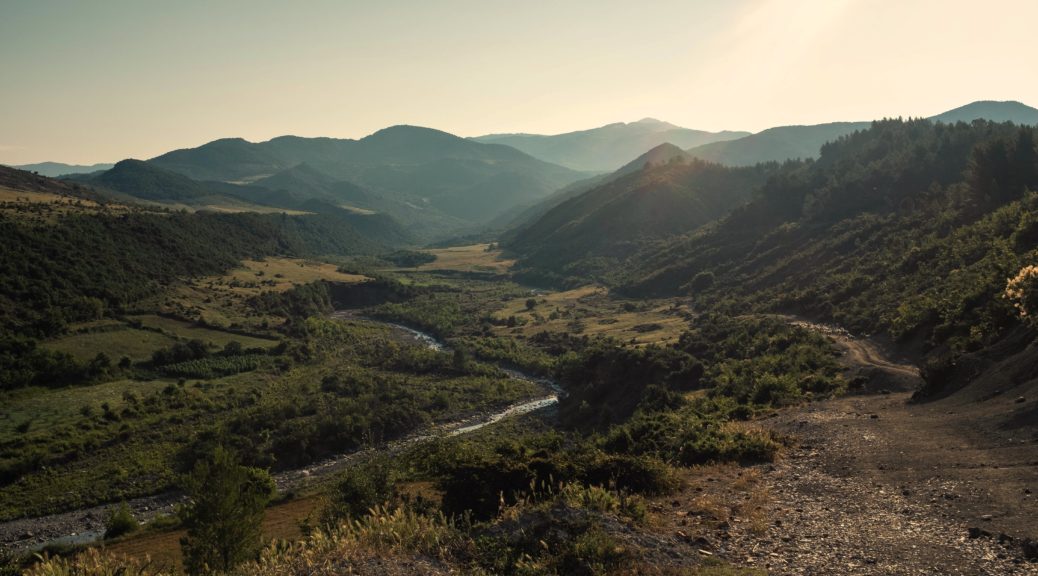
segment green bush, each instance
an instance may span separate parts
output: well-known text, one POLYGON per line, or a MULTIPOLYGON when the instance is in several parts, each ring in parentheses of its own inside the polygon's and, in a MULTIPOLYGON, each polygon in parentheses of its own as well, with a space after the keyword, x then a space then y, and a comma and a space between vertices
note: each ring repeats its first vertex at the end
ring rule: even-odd
POLYGON ((105 523, 104 539, 110 539, 134 532, 139 529, 139 524, 128 505, 125 502, 110 511, 105 523))

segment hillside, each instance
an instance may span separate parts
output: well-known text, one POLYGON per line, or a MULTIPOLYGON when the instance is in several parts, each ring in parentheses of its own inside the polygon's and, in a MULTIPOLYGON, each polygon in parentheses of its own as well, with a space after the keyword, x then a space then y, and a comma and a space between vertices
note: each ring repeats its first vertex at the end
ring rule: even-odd
POLYGON ((508 145, 535 157, 580 171, 611 172, 645 151, 666 143, 685 149, 715 142, 737 139, 748 135, 748 133, 731 131, 711 132, 683 128, 651 118, 647 118, 637 122, 627 123, 616 123, 592 129, 555 135, 517 134, 493 134, 473 138, 477 141, 508 145))
POLYGON ((937 122, 951 123, 960 122, 971 122, 977 119, 983 119, 995 122, 1010 122, 1021 125, 1038 125, 1038 109, 1026 105, 1015 101, 977 101, 934 116, 928 119, 937 122))
POLYGON ((739 204, 748 200, 753 190, 761 185, 769 174, 778 169, 777 165, 763 165, 752 168, 734 169, 668 154, 668 148, 660 147, 654 158, 668 158, 665 164, 641 163, 642 169, 624 174, 620 173, 590 190, 562 202, 508 236, 502 244, 521 257, 519 266, 529 274, 597 276, 615 271, 615 265, 650 243, 677 234, 686 233, 720 217, 739 204))
POLYGON ((818 151, 823 144, 855 131, 865 129, 870 125, 866 122, 838 122, 836 123, 807 126, 786 126, 767 129, 761 132, 732 141, 716 142, 688 149, 688 154, 703 160, 734 166, 748 166, 761 162, 782 161, 790 159, 808 159, 817 157, 818 151))
MULTIPOLYGON (((43 221, 34 218, 0 217, 5 241, 0 248, 0 261, 8 272, 0 283, 0 337, 49 335, 60 332, 67 323, 87 319, 101 310, 119 310, 153 294, 176 279, 215 273, 229 268, 242 259, 274 255, 312 256, 323 255, 373 254, 390 250, 389 246, 407 239, 407 233, 385 216, 366 216, 335 209, 296 217, 280 214, 189 212, 153 212, 124 207, 117 211, 67 211, 58 219, 43 221)), ((4 168, 2 182, 7 189, 61 193, 78 186, 4 168)))
MULTIPOLYGON (((149 160, 151 164, 200 180, 215 180, 229 182, 256 182, 303 164, 337 182, 345 181, 366 189, 373 194, 400 203, 410 204, 414 210, 429 211, 433 217, 452 217, 472 224, 484 222, 516 205, 537 200, 581 177, 580 173, 536 159, 506 146, 477 143, 435 130, 410 126, 394 126, 358 140, 285 136, 261 143, 251 143, 241 139, 218 140, 194 149, 177 150, 149 160)), ((325 186, 328 182, 301 181, 297 176, 292 183, 296 194, 312 192, 315 185, 325 186)))
MULTIPOLYGON (((742 138, 726 141, 709 143, 687 149, 690 155, 709 161, 732 166, 744 166, 762 162, 817 158, 821 146, 838 138, 869 127, 869 122, 836 122, 809 126, 784 126, 771 128, 742 138)), ((931 121, 949 123, 985 120, 996 122, 1011 122, 1022 125, 1038 125, 1038 110, 1018 102, 977 101, 929 118, 931 121)))
POLYGON ((1031 323, 1023 322, 1007 291, 1007 280, 1038 260, 1038 237, 1035 233, 1035 213, 1038 208, 1038 154, 1034 129, 987 123, 935 125, 927 121, 883 121, 864 131, 823 147, 819 161, 769 181, 755 200, 714 226, 638 256, 623 291, 632 294, 689 294, 704 308, 790 312, 845 327, 856 333, 883 335, 904 352, 928 358, 926 395, 941 395, 972 382, 974 397, 983 398, 1004 386, 1005 372, 1016 373, 1014 386, 1034 381, 1021 371, 1035 362, 1031 323), (973 380, 982 371, 1002 376, 973 380))

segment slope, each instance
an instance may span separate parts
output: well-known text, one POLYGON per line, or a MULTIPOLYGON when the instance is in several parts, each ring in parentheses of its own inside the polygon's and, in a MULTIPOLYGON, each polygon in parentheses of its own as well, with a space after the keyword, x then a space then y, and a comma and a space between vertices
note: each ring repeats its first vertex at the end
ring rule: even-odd
MULTIPOLYGON (((1021 315, 1034 295, 1025 275, 1020 293, 1007 292, 1007 281, 1038 261, 1038 154, 1035 129, 986 122, 937 124, 926 121, 883 121, 866 130, 823 147, 818 161, 770 179, 758 197, 714 226, 641 254, 622 291, 632 294, 686 294, 695 297, 698 307, 738 311, 784 311, 843 326, 858 334, 881 334, 901 352, 925 358, 920 399, 953 396, 992 402, 1008 388, 1028 395, 1038 389, 1034 376, 1038 358, 1032 322, 1021 315)), ((1023 414, 1036 408, 1025 403, 991 416, 1004 424, 1024 421, 1023 414)))
POLYGON ((555 276, 599 276, 615 271, 615 265, 645 246, 672 235, 688 232, 723 215, 736 206, 749 199, 751 194, 777 166, 768 165, 739 169, 728 168, 696 160, 686 161, 680 156, 668 155, 669 160, 663 165, 642 164, 643 169, 618 176, 584 193, 564 201, 506 238, 503 243, 509 250, 521 256, 520 267, 529 274, 555 276))

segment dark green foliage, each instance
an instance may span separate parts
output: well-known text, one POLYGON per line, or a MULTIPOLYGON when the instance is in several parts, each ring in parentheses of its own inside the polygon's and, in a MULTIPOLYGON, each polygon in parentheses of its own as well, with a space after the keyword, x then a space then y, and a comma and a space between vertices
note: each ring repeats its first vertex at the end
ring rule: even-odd
POLYGON ((751 197, 751 193, 781 167, 773 165, 734 169, 695 160, 674 162, 629 174, 561 203, 533 222, 513 233, 503 244, 507 249, 520 255, 519 274, 532 282, 569 283, 568 277, 615 278, 619 263, 654 242, 672 235, 689 232, 721 216, 751 197))
POLYGON ((280 292, 271 291, 263 292, 254 297, 250 301, 250 306, 256 310, 264 313, 286 318, 286 330, 291 333, 299 330, 302 322, 308 317, 327 314, 333 310, 329 285, 327 282, 319 281, 303 285, 297 285, 286 291, 280 292))
POLYGON ((126 502, 111 510, 105 522, 105 527, 104 538, 109 539, 116 538, 123 535, 131 533, 139 529, 139 524, 126 502))
POLYGON ((188 534, 181 540, 186 571, 190 574, 204 574, 226 572, 243 562, 257 558, 262 545, 260 530, 264 509, 276 490, 273 481, 265 471, 240 466, 229 451, 219 446, 210 455, 197 462, 183 481, 185 491, 191 499, 180 515, 188 534))
POLYGON ((474 446, 449 441, 431 446, 423 456, 431 474, 439 479, 438 486, 443 491, 442 510, 449 515, 471 514, 473 518, 483 520, 494 517, 502 505, 509 506, 520 500, 536 501, 552 497, 562 484, 605 486, 627 493, 656 495, 668 493, 676 487, 672 471, 659 460, 651 457, 607 454, 578 438, 566 438, 554 432, 491 443, 474 446))
POLYGON ((395 472, 387 459, 376 458, 351 468, 337 485, 331 496, 331 501, 323 514, 323 522, 330 526, 336 526, 343 520, 352 520, 367 514, 375 507, 388 504, 397 496, 395 472))
POLYGON ((871 129, 824 146, 819 160, 796 171, 770 179, 753 202, 710 229, 643 254, 623 291, 634 294, 692 293, 703 307, 733 311, 780 309, 835 323, 860 334, 885 333, 920 353, 934 348, 965 352, 993 344, 1018 322, 1016 311, 1002 295, 1008 279, 1034 260, 1038 240, 1034 215, 1038 200, 1025 190, 1038 191, 1038 155, 1033 128, 987 123, 936 125, 923 121, 877 121, 871 129), (709 271, 716 278, 711 288, 693 287, 689 280, 709 271))
POLYGON ((426 252, 420 252, 408 250, 398 250, 382 257, 397 266, 410 268, 417 267, 423 264, 432 262, 436 260, 435 256, 426 252))

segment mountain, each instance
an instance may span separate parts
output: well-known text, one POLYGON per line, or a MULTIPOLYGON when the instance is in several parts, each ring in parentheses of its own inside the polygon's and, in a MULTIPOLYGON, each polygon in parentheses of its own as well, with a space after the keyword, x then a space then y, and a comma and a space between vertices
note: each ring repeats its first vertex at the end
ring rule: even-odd
MULTIPOLYGON (((168 205, 236 212, 277 212, 286 209, 324 215, 323 219, 312 219, 323 226, 337 222, 352 229, 358 238, 364 238, 364 242, 356 242, 370 251, 370 244, 396 246, 411 243, 415 239, 391 217, 384 214, 359 213, 344 208, 333 193, 292 196, 282 190, 274 190, 258 185, 241 185, 210 181, 197 181, 175 172, 158 167, 144 161, 129 159, 118 162, 112 169, 98 174, 76 176, 69 180, 114 193, 118 197, 168 205)), ((303 166, 291 171, 302 181, 305 175, 315 187, 323 181, 320 174, 303 166)), ((283 175, 279 181, 287 181, 290 175, 283 175)))
MULTIPOLYGON (((259 143, 251 143, 241 139, 222 139, 196 148, 174 151, 149 160, 151 164, 197 179, 244 183, 258 182, 303 163, 334 181, 346 181, 387 199, 408 204, 417 210, 427 210, 472 223, 484 222, 518 204, 533 202, 582 177, 578 172, 539 160, 510 147, 477 142, 432 129, 410 126, 393 126, 358 140, 286 136, 259 143)), ((296 175, 296 184, 312 189, 328 182, 299 183, 310 176, 296 175)))
MULTIPOLYGON (((687 149, 690 155, 709 161, 732 166, 744 166, 762 162, 817 158, 820 147, 843 136, 869 128, 871 122, 837 122, 833 123, 804 126, 785 126, 772 128, 738 139, 705 144, 687 149)), ((1011 122, 1022 125, 1038 125, 1038 110, 1018 102, 977 101, 929 118, 931 121, 948 123, 987 120, 997 122, 1011 122)))
POLYGON ((834 123, 808 126, 787 126, 772 128, 740 139, 722 142, 716 142, 688 149, 687 152, 694 157, 731 166, 747 166, 762 162, 784 161, 791 159, 807 159, 816 157, 821 146, 840 137, 870 127, 870 122, 838 122, 834 123))
POLYGON ((34 172, 40 175, 50 177, 57 177, 72 174, 91 173, 112 168, 113 164, 74 165, 55 162, 44 162, 40 163, 12 166, 14 168, 30 172, 34 172))
POLYGON ((553 282, 575 275, 599 277, 615 274, 617 264, 656 241, 689 232, 720 217, 750 198, 751 192, 763 184, 767 177, 777 169, 777 165, 761 165, 749 168, 729 168, 673 154, 673 149, 661 147, 655 152, 668 160, 660 165, 643 161, 641 170, 618 175, 581 194, 565 200, 501 240, 504 247, 520 257, 520 270, 531 279, 553 282))
POLYGON ((1021 125, 1038 125, 1038 110, 1016 101, 977 101, 932 117, 928 119, 937 122, 951 123, 958 122, 971 122, 978 119, 983 119, 998 122, 1010 122, 1021 125))
POLYGON ((638 155, 661 144, 669 143, 684 149, 710 143, 735 139, 750 135, 746 132, 723 131, 715 133, 684 128, 650 118, 631 123, 616 123, 588 130, 555 135, 515 134, 494 134, 476 137, 475 141, 508 145, 537 158, 581 171, 611 172, 638 155))
POLYGON ((348 181, 335 179, 317 170, 308 164, 303 163, 258 180, 250 185, 241 187, 239 194, 242 198, 271 205, 288 207, 305 210, 320 206, 317 202, 362 213, 371 212, 386 214, 407 228, 415 240, 426 241, 438 237, 445 231, 464 229, 468 224, 463 220, 449 216, 433 209, 425 209, 406 202, 391 199, 348 181))
POLYGON ((676 159, 687 160, 691 158, 684 150, 672 144, 666 143, 657 146, 612 173, 599 175, 575 182, 563 188, 532 206, 517 207, 514 211, 504 214, 490 225, 505 230, 504 238, 512 238, 515 233, 553 208, 566 201, 621 177, 644 168, 647 164, 656 165, 668 163, 676 159))
POLYGON ((1032 345, 1038 325, 1032 318, 1036 297, 1032 272, 1038 247, 1038 155, 1038 129, 991 122, 936 124, 924 120, 876 122, 871 128, 823 147, 818 160, 768 181, 750 202, 711 227, 661 243, 629 259, 630 271, 621 290, 629 295, 683 294, 694 299, 697 308, 787 313, 842 326, 857 334, 880 335, 900 351, 923 359, 925 386, 916 396, 922 400, 953 394, 970 402, 1002 402, 990 421, 1016 427, 1035 418, 1004 399, 1035 394, 1038 349, 1032 345), (1021 282, 1018 290, 1009 290, 1012 277, 1021 282))

